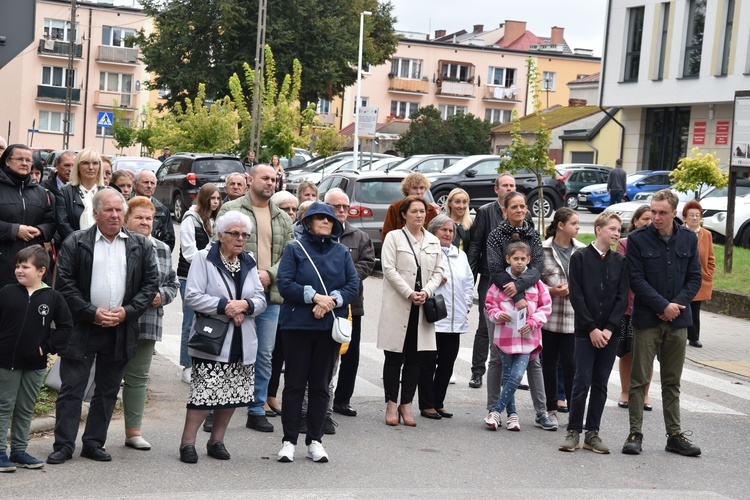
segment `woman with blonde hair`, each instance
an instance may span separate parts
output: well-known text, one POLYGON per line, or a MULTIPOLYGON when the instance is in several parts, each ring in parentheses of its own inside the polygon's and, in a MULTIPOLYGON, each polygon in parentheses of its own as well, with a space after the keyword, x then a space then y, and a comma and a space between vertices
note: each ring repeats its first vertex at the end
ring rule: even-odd
POLYGON ((77 154, 73 168, 70 174, 69 184, 62 187, 55 206, 56 212, 57 229, 63 241, 69 235, 78 230, 87 229, 94 224, 93 207, 93 198, 96 193, 105 186, 103 175, 101 154, 92 149, 84 149, 77 154))
POLYGON ((469 212, 469 205, 470 199, 468 193, 464 190, 460 188, 455 188, 450 192, 446 201, 445 208, 446 213, 454 223, 454 237, 451 244, 460 250, 467 252, 469 248, 470 240, 470 229, 472 225, 472 221, 469 212))
POLYGON ((276 171, 276 184, 275 191, 278 192, 286 189, 286 177, 284 169, 280 162, 279 155, 272 155, 270 166, 276 171))

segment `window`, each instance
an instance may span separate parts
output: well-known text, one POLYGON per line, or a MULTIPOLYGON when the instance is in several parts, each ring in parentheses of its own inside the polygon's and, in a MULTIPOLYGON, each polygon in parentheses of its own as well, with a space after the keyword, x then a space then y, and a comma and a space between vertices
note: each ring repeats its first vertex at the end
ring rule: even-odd
POLYGON ((474 165, 470 168, 475 171, 477 176, 490 175, 497 175, 497 172, 499 164, 498 160, 487 160, 474 165))
POLYGON ((443 62, 441 68, 441 77, 443 80, 463 82, 468 82, 473 81, 473 77, 472 70, 473 66, 465 64, 443 62))
POLYGON ((391 101, 391 115, 397 117, 402 117, 405 119, 410 119, 411 115, 415 113, 419 108, 419 103, 414 102, 396 101, 391 101))
POLYGON ((729 70, 729 59, 731 47, 731 43, 733 24, 735 0, 727 0, 726 5, 727 8, 724 35, 720 73, 721 75, 726 76, 729 70))
MULTIPOLYGON (((594 164, 594 152, 571 152, 571 163, 581 163, 594 164)), ((583 181, 583 177, 584 172, 589 173, 588 171, 580 171, 578 172, 574 172, 570 180, 572 182, 583 181), (577 174, 579 174, 575 177, 579 177, 582 179, 572 179, 577 174)), ((606 178, 604 181, 594 178, 592 183, 602 182, 606 182, 606 178)))
POLYGON ((487 83, 489 85, 496 85, 506 87, 510 87, 515 85, 516 77, 516 69, 510 68, 490 67, 487 83))
POLYGON ((365 74, 370 74, 371 72, 371 64, 369 63, 364 63, 363 61, 362 69, 362 73, 365 74))
POLYGON ((320 114, 330 114, 331 105, 331 101, 327 99, 323 98, 320 98, 317 104, 317 112, 320 114))
MULTIPOLYGON (((70 41, 71 29, 69 21, 65 20, 51 19, 45 19, 44 22, 43 33, 45 38, 63 41, 70 41)), ((76 36, 79 36, 79 23, 75 23, 76 36)))
MULTIPOLYGON (((58 87, 66 87, 67 68, 51 66, 42 66, 42 80, 41 84, 44 85, 58 87)), ((73 87, 76 87, 76 72, 74 69, 72 74, 73 78, 73 87)))
POLYGON ((554 91, 556 87, 556 72, 544 71, 542 79, 542 91, 554 91))
MULTIPOLYGON (((97 126, 96 132, 96 136, 100 137, 104 136, 109 137, 113 137, 113 127, 103 127, 97 126)), ((120 122, 126 126, 130 126, 131 122, 131 118, 120 118, 120 122)))
POLYGON ((656 170, 671 170, 675 168, 679 160, 686 156, 689 132, 690 116, 690 107, 682 107, 678 108, 647 108, 646 125, 644 137, 644 150, 643 169, 656 170))
MULTIPOLYGON (((41 110, 39 114, 39 124, 38 128, 40 132, 64 133, 64 112, 50 111, 41 110)), ((70 114, 70 133, 73 134, 74 128, 74 115, 70 114)))
POLYGON ((394 76, 399 78, 416 79, 421 79, 422 75, 422 66, 423 60, 413 59, 397 58, 392 60, 391 73, 394 76))
POLYGON ((132 39, 136 34, 136 30, 123 28, 107 26, 103 26, 102 31, 102 45, 120 47, 133 47, 134 44, 132 39))
MULTIPOLYGON (((361 106, 364 108, 367 108, 369 104, 369 97, 361 96, 360 97, 361 106)), ((354 104, 354 113, 356 113, 356 101, 354 104)))
POLYGON ((166 99, 170 97, 171 93, 170 89, 167 87, 163 87, 157 90, 157 97, 161 99, 166 99))
POLYGON ((442 119, 447 119, 452 116, 460 114, 467 114, 467 107, 465 106, 450 105, 440 104, 439 109, 442 119))
POLYGON ((497 123, 505 123, 511 120, 512 111, 503 109, 486 109, 485 116, 485 120, 492 124, 497 123))
POLYGON ((629 8, 629 19, 625 63, 625 68, 623 80, 627 82, 638 81, 641 47, 645 7, 629 8))
POLYGON ((690 0, 689 5, 689 16, 685 50, 683 77, 695 77, 699 76, 701 62, 706 8, 706 0, 690 0))
POLYGON ((662 4, 662 14, 660 40, 658 64, 656 75, 656 80, 662 80, 664 77, 664 69, 666 56, 668 36, 668 31, 670 11, 670 5, 669 1, 662 4))

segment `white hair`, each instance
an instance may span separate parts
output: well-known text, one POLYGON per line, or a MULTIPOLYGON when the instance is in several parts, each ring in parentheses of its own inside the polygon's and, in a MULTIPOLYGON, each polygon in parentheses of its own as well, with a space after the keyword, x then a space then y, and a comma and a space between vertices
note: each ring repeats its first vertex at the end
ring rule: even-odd
POLYGON ((291 201, 295 202, 295 207, 298 203, 298 198, 288 191, 283 190, 277 192, 270 198, 270 202, 278 206, 283 203, 291 201))
POLYGON ((151 171, 147 169, 142 169, 135 173, 134 182, 135 183, 139 182, 140 178, 143 173, 149 173, 154 175, 155 181, 156 179, 155 174, 151 171))
POLYGON ((329 203, 330 195, 335 194, 342 194, 346 199, 346 203, 349 204, 349 200, 350 201, 348 196, 342 189, 338 188, 333 188, 325 193, 324 200, 325 203, 329 203))
POLYGON ((228 182, 230 178, 237 176, 243 181, 243 184, 247 185, 247 182, 245 177, 246 176, 241 173, 237 172, 233 172, 227 176, 225 180, 228 182))
POLYGON ((223 233, 231 226, 235 224, 245 225, 247 233, 251 233, 253 229, 253 223, 249 217, 236 210, 231 210, 218 218, 216 221, 216 225, 217 231, 223 233))
POLYGON ((106 188, 100 188, 94 196, 92 200, 93 211, 97 213, 101 211, 105 198, 108 198, 112 196, 118 196, 122 202, 124 214, 128 211, 127 201, 120 191, 112 188, 104 187, 106 188))

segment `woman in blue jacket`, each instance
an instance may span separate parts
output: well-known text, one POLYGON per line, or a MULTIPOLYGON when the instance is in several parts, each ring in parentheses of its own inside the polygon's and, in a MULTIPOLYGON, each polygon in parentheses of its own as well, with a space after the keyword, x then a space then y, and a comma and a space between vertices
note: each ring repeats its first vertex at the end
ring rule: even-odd
POLYGON ((336 356, 340 346, 331 336, 334 316, 347 317, 349 304, 358 298, 359 282, 348 248, 336 241, 343 231, 343 226, 335 217, 332 207, 315 201, 310 207, 302 220, 303 231, 297 240, 286 247, 280 262, 276 279, 279 291, 284 300, 281 310, 279 330, 285 346, 285 368, 282 406, 283 444, 278 456, 279 462, 291 462, 294 458, 294 452, 300 430, 302 406, 305 389, 309 385, 306 444, 308 448, 307 457, 316 462, 328 462, 328 456, 321 443, 329 396, 328 389, 336 356))

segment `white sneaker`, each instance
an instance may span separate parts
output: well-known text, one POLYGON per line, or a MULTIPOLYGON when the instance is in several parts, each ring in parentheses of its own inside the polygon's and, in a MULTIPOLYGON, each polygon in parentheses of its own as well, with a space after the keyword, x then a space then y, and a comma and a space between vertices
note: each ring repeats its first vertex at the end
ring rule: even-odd
POLYGON ((323 447, 321 442, 317 441, 312 441, 308 448, 306 457, 313 460, 315 462, 323 463, 328 462, 328 455, 323 447))
POLYGON ((185 367, 182 372, 181 379, 182 382, 187 384, 191 384, 191 381, 192 367, 185 367))
POLYGON ((548 411, 548 416, 550 420, 553 424, 554 426, 559 427, 559 422, 558 418, 557 411, 548 411))
POLYGON ((485 423, 491 430, 496 431, 501 425, 501 416, 499 412, 491 411, 484 420, 485 423))
POLYGON ((518 416, 516 413, 511 413, 507 421, 507 430, 510 431, 519 431, 521 430, 519 421, 518 416))
POLYGON ((286 463, 293 462, 294 458, 295 449, 295 445, 288 441, 283 441, 282 447, 278 454, 278 461, 286 463))
POLYGON ((457 378, 454 372, 451 377, 449 381, 449 384, 456 384, 457 382, 457 378))

